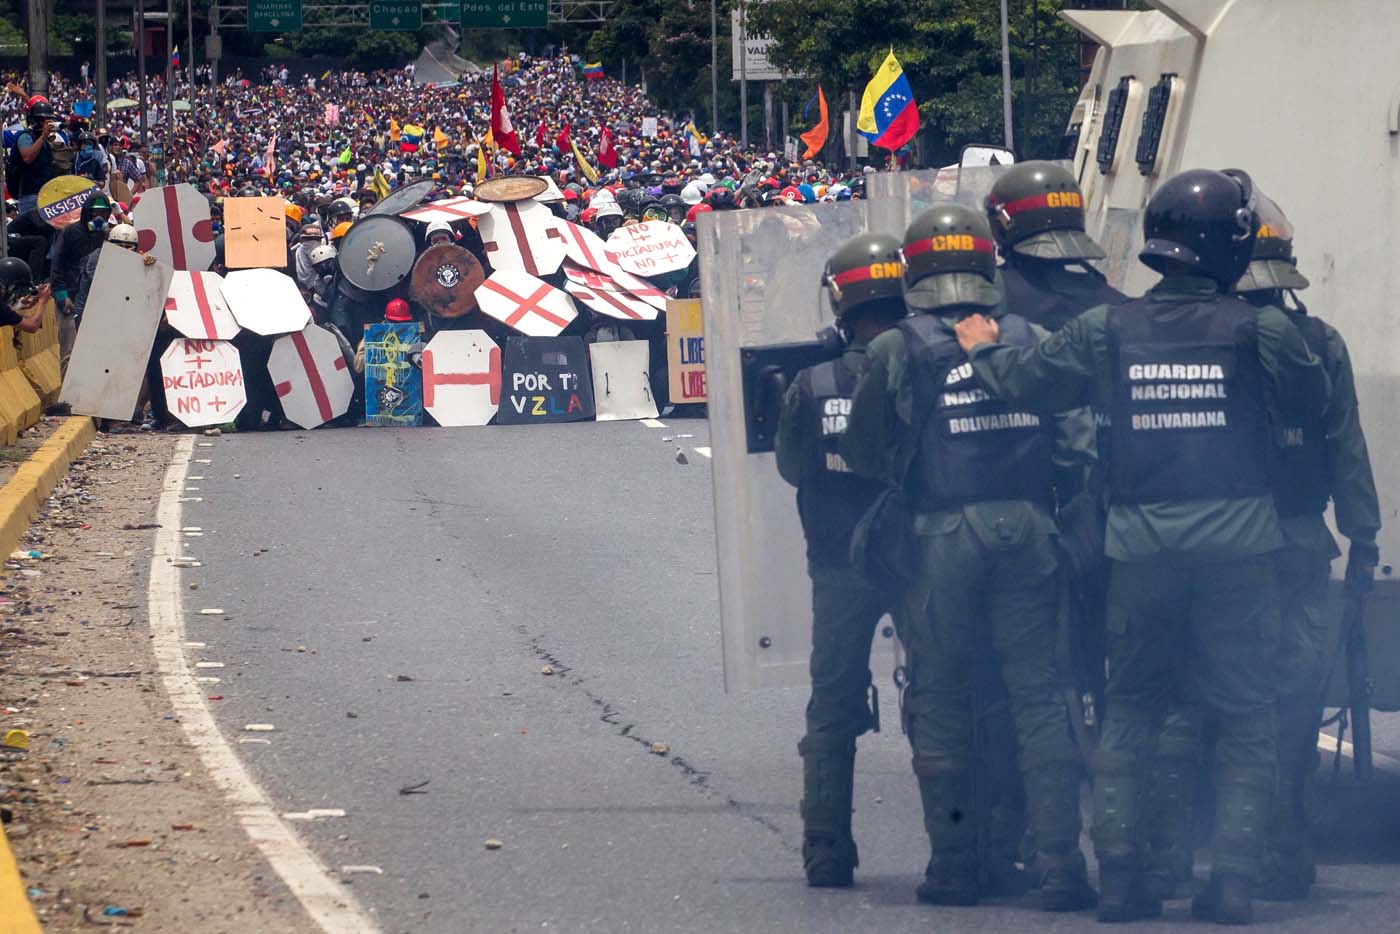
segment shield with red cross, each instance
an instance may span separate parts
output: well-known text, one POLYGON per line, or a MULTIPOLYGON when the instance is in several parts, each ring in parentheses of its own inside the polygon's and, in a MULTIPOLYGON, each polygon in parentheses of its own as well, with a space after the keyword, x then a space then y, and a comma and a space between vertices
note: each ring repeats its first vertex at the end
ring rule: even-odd
POLYGON ((216 273, 204 271, 176 271, 173 275, 164 308, 167 322, 187 338, 214 340, 231 340, 241 329, 222 296, 223 278, 216 273))
POLYGON ((602 239, 585 227, 569 221, 557 221, 557 225, 563 237, 567 258, 576 265, 602 273, 612 273, 617 267, 615 259, 602 239))
POLYGON ((475 293, 479 308, 487 315, 528 336, 553 337, 562 332, 577 315, 577 310, 569 296, 564 292, 529 274, 503 269, 494 273, 482 283, 475 293))
POLYGON ((547 276, 557 271, 566 254, 564 237, 550 209, 533 200, 492 204, 490 212, 481 216, 478 225, 487 261, 494 270, 514 270, 536 276, 547 276))
POLYGON ((589 286, 575 281, 571 276, 565 284, 565 291, 575 299, 582 302, 597 313, 625 320, 654 320, 658 314, 658 310, 639 298, 623 290, 589 286))
POLYGON ((615 256, 616 263, 628 272, 641 276, 653 276, 685 270, 695 258, 696 251, 679 226, 664 221, 652 221, 617 228, 608 238, 607 247, 615 256))
POLYGON ((179 270, 207 270, 215 257, 214 234, 208 200, 192 185, 183 183, 155 188, 145 192, 133 210, 133 223, 138 233, 138 249, 179 270))
POLYGON ((502 381, 502 356, 500 347, 483 331, 479 330, 439 331, 422 352, 421 361, 423 401, 425 410, 444 428, 487 425, 499 409, 502 381))
POLYGON ((619 267, 613 267, 609 273, 596 272, 576 265, 566 260, 563 266, 563 270, 569 282, 583 286, 591 290, 604 290, 618 292, 625 292, 649 305, 656 310, 665 310, 666 294, 639 277, 626 272, 619 267))
POLYGON ((353 392, 353 381, 339 343, 331 333, 313 323, 301 330, 281 337, 274 343, 268 359, 267 368, 286 417, 303 428, 312 429, 344 414, 348 410, 353 392))
POLYGON ((477 201, 469 197, 455 197, 429 203, 400 214, 401 218, 427 223, 438 221, 449 223, 473 217, 480 217, 490 212, 493 205, 483 202, 477 201))
POLYGON ((223 424, 234 420, 247 402, 240 353, 230 342, 220 340, 178 339, 171 343, 160 359, 163 387, 169 412, 187 426, 192 427, 223 424))

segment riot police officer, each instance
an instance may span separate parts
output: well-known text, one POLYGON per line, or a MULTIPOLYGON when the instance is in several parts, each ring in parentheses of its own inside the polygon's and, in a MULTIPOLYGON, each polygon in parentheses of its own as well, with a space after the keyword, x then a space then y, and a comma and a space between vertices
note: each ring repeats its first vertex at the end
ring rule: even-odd
POLYGON ((1276 431, 1280 455, 1275 474, 1275 501, 1285 546, 1274 554, 1283 624, 1279 656, 1279 785, 1257 897, 1289 900, 1306 898, 1316 873, 1308 851, 1304 807, 1306 784, 1316 762, 1316 734, 1321 716, 1319 699, 1325 674, 1327 622, 1325 613, 1331 561, 1340 553, 1322 517, 1329 499, 1333 502, 1338 529, 1351 541, 1345 587, 1368 589, 1378 560, 1379 507, 1365 438, 1361 428, 1352 370, 1346 343, 1335 329, 1310 313, 1296 295, 1310 283, 1297 268, 1292 249, 1293 229, 1281 209, 1261 194, 1253 258, 1235 290, 1251 305, 1282 309, 1329 373, 1332 391, 1325 416, 1282 424, 1276 431))
MULTIPOLYGON (((966 314, 995 310, 1003 299, 995 284, 995 250, 985 216, 960 205, 943 203, 919 215, 905 232, 906 303, 915 313, 872 343, 870 369, 857 388, 842 452, 855 472, 902 484, 922 547, 922 563, 901 631, 910 659, 904 710, 932 853, 918 897, 931 904, 970 905, 987 893, 979 883, 978 811, 974 785, 974 670, 979 657, 995 657, 1007 688, 1032 828, 1040 851, 1042 906, 1048 910, 1074 910, 1094 904, 1078 843, 1079 829, 1077 757, 1055 660, 1058 609, 1053 518, 1056 445, 1069 452, 1078 438, 1081 471, 1092 461, 1093 438, 1086 410, 1072 416, 1077 428, 999 402, 974 384, 967 359, 954 338, 953 325, 966 314)), ((999 318, 1010 340, 1030 346, 1042 332, 1012 313, 999 318)))
POLYGON ((892 597, 875 589, 851 567, 850 548, 853 528, 883 487, 880 483, 852 474, 836 448, 846 426, 852 392, 866 365, 866 344, 904 316, 899 241, 892 236, 866 233, 844 242, 828 261, 823 280, 845 342, 842 356, 801 371, 785 394, 774 446, 781 476, 797 488, 797 504, 806 540, 813 609, 811 670, 812 690, 806 713, 807 731, 798 748, 804 764, 803 818, 805 871, 809 886, 850 886, 858 859, 851 828, 856 737, 878 726, 878 701, 869 670, 871 644, 879 619, 893 608, 892 597))
POLYGON ((1098 305, 1115 303, 1125 299, 1089 261, 1104 258, 1103 249, 1085 232, 1083 196, 1073 176, 1065 169, 1050 162, 1034 161, 1012 165, 999 176, 985 200, 985 208, 1001 255, 1000 282, 1009 310, 1053 332, 1084 311, 1098 305))
POLYGON ((956 325, 960 346, 969 353, 978 382, 996 397, 1041 410, 1094 401, 1112 414, 1106 554, 1114 561, 1109 590, 1107 707, 1094 764, 1095 845, 1100 865, 1100 921, 1119 922, 1160 913, 1161 903, 1147 891, 1140 850, 1139 779, 1176 679, 1182 678, 1219 723, 1215 775, 1216 811, 1211 886, 1193 902, 1193 913, 1227 924, 1252 921, 1250 886, 1258 868, 1264 825, 1276 778, 1275 682, 1270 666, 1260 664, 1277 646, 1280 618, 1272 552, 1284 544, 1268 478, 1270 407, 1289 423, 1317 417, 1327 405, 1328 376, 1288 317, 1273 308, 1255 309, 1229 293, 1248 265, 1256 232, 1253 187, 1245 173, 1192 170, 1163 182, 1145 209, 1142 261, 1164 277, 1142 298, 1085 312, 1046 341, 1021 347, 998 343, 997 323, 974 315, 956 325))

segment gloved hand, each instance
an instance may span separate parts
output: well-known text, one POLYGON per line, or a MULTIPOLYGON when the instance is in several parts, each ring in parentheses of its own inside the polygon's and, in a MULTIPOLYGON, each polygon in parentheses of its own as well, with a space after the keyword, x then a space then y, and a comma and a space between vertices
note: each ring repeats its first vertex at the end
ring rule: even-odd
POLYGON ((1353 541, 1350 545, 1345 581, 1345 589, 1352 594, 1366 594, 1372 589, 1375 569, 1379 559, 1379 549, 1373 542, 1353 541))

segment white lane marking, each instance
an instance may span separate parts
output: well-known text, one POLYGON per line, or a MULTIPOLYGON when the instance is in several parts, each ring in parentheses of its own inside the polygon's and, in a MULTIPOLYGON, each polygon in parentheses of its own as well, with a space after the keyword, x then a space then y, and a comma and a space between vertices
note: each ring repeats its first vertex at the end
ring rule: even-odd
POLYGON ((165 477, 156 520, 159 525, 150 567, 148 603, 154 653, 173 711, 217 786, 223 791, 248 836, 301 903, 308 915, 327 934, 379 934, 378 928, 339 879, 335 879, 277 813, 220 732, 202 692, 184 657, 184 617, 179 576, 168 561, 180 551, 181 506, 179 497, 194 445, 192 436, 180 438, 165 477))
MULTIPOLYGON (((1400 760, 1382 753, 1372 750, 1372 761, 1375 766, 1384 770, 1400 772, 1400 760)), ((1336 737, 1319 731, 1317 744, 1317 748, 1322 751, 1336 753, 1338 746, 1338 741, 1336 737)), ((1349 758, 1354 758, 1354 748, 1351 743, 1344 740, 1340 742, 1341 754, 1349 758)))
POLYGON ((699 454, 708 459, 712 457, 711 447, 707 446, 698 446, 693 449, 699 454))
POLYGON ((656 419, 650 418, 640 419, 640 424, 649 428, 666 428, 667 426, 662 422, 656 419))

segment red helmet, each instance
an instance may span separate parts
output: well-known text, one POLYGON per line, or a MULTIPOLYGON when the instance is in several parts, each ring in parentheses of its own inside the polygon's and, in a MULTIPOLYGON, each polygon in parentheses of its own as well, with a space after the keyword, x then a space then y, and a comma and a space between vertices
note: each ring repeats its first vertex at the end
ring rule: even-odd
POLYGON ((597 215, 598 209, 590 207, 583 210, 579 216, 579 222, 586 225, 593 223, 597 215))
POLYGON ((698 214, 713 211, 713 207, 707 203, 701 202, 690 207, 686 215, 686 221, 689 223, 694 223, 698 214))
POLYGON ((408 303, 401 298, 393 298, 385 305, 384 320, 391 322, 411 322, 413 318, 408 303))

